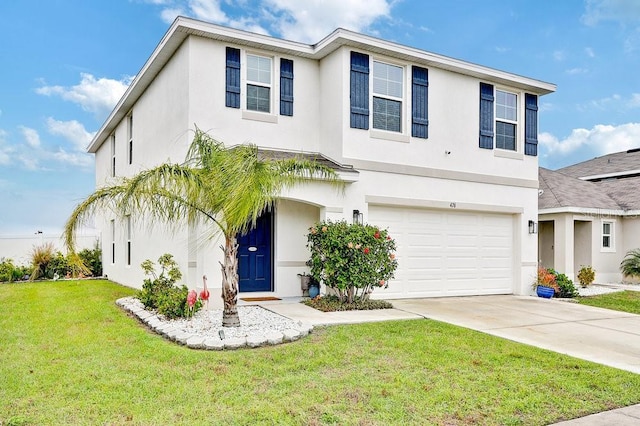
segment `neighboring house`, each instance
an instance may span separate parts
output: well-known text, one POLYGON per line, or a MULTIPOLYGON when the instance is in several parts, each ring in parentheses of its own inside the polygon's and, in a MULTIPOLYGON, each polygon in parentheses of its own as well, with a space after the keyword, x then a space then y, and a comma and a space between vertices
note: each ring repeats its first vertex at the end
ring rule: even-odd
POLYGON ((640 153, 640 148, 599 157, 555 171, 540 168, 539 175, 540 184, 539 211, 539 259, 542 266, 554 268, 574 279, 582 265, 592 265, 596 272, 596 282, 620 282, 623 278, 618 267, 628 251, 640 247, 640 153))
MULTIPOLYGON (((299 274, 307 270, 306 233, 316 220, 361 220, 387 228, 397 241, 399 268, 387 290, 376 290, 377 297, 394 298, 495 294, 529 294, 537 263, 537 239, 528 232, 528 222, 537 220, 537 113, 538 97, 555 91, 554 85, 340 29, 313 45, 287 41, 180 17, 175 21, 90 144, 89 151, 96 154, 96 180, 99 186, 118 176, 129 176, 165 161, 182 162, 195 125, 229 146, 251 141, 266 155, 313 155, 335 168, 347 184, 344 193, 318 180, 283 193, 273 211, 265 215, 249 238, 240 239, 240 251, 250 258, 240 258, 240 296, 301 296, 299 274)), ((168 234, 161 228, 149 228, 143 218, 115 217, 107 212, 101 221, 105 272, 112 280, 139 288, 143 278, 140 263, 169 251, 177 258, 189 287, 198 287, 206 273, 209 286, 220 288, 220 241, 201 246, 202 228, 185 226, 181 232, 168 234)))

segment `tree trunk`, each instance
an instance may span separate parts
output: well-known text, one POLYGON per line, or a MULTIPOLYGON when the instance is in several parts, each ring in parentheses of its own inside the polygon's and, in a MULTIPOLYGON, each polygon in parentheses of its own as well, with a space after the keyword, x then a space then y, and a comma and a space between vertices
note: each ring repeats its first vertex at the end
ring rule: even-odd
POLYGON ((236 236, 227 236, 225 239, 225 246, 222 248, 224 252, 224 264, 221 263, 222 273, 222 297, 224 305, 222 324, 223 327, 239 327, 240 323, 237 308, 238 282, 238 267, 237 252, 238 246, 236 236))

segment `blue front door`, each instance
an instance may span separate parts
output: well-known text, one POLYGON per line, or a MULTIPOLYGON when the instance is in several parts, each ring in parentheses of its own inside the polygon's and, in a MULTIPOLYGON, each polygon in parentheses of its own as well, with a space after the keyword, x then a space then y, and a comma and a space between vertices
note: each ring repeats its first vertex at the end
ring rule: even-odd
POLYGON ((239 292, 249 292, 272 291, 272 226, 273 216, 271 212, 265 212, 257 221, 255 228, 244 235, 238 237, 238 258, 239 292))

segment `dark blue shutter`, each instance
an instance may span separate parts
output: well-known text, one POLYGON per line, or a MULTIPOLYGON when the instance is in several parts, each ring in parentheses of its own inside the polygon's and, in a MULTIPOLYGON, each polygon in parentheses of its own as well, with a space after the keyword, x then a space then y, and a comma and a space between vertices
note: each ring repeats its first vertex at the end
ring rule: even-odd
POLYGON ((281 59, 280 64, 280 115, 293 116, 293 60, 281 59))
POLYGON ((226 50, 226 97, 225 104, 227 107, 240 108, 240 50, 238 49, 227 47, 226 50))
POLYGON ((369 129, 369 55, 358 53, 351 51, 350 93, 350 128, 369 129))
POLYGON ((537 105, 537 96, 532 94, 525 94, 525 155, 537 156, 537 148, 538 144, 537 135, 538 130, 537 117, 538 106, 537 105))
POLYGON ((493 149, 494 127, 494 109, 493 105, 494 99, 493 90, 493 86, 485 83, 480 83, 480 121, 479 148, 493 149))
POLYGON ((420 67, 412 66, 412 136, 420 138, 428 138, 428 70, 420 67))

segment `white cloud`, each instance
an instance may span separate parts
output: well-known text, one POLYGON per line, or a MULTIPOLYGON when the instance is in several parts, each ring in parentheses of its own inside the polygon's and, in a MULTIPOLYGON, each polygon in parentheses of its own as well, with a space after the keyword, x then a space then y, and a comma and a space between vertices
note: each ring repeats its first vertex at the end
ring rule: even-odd
POLYGON ((80 105, 84 110, 92 113, 101 119, 110 112, 124 93, 132 80, 132 77, 126 77, 120 80, 116 80, 107 78, 96 78, 92 75, 87 73, 81 73, 81 79, 80 83, 72 87, 54 86, 44 86, 36 89, 36 93, 47 96, 59 96, 63 99, 80 105))
POLYGON ((36 130, 23 126, 18 126, 28 146, 34 149, 38 149, 41 145, 39 134, 36 130))
POLYGON ((581 150, 592 152, 599 156, 639 147, 640 145, 640 123, 629 123, 618 126, 606 125, 597 125, 590 129, 574 129, 567 138, 560 140, 555 136, 549 133, 544 132, 539 134, 539 142, 545 153, 545 157, 563 156, 567 156, 581 150))
POLYGON ((601 21, 618 21, 622 23, 636 21, 640 21, 640 2, 637 0, 586 0, 586 10, 580 20, 585 24, 591 26, 598 24, 601 21))
POLYGON ((7 145, 6 140, 7 136, 7 132, 0 128, 0 165, 9 165, 11 162, 11 155, 14 150, 12 147, 7 145))
POLYGON ((573 68, 566 70, 565 73, 572 75, 584 74, 588 73, 588 70, 584 68, 573 68))
POLYGON ((24 153, 17 156, 17 158, 27 170, 35 171, 39 169, 39 160, 37 157, 37 153, 24 153))
POLYGON ((319 41, 337 27, 340 27, 360 32, 365 31, 377 20, 389 16, 392 2, 385 0, 370 0, 365 2, 360 0, 308 0, 303 3, 298 0, 268 0, 264 3, 276 17, 276 26, 279 32, 284 38, 304 42, 315 42, 319 41))
POLYGON ((635 108, 640 107, 640 93, 633 93, 631 96, 631 97, 627 104, 630 108, 635 108))
POLYGON ((91 155, 78 152, 66 152, 63 148, 59 148, 57 152, 52 153, 52 157, 59 162, 67 165, 80 167, 86 169, 90 168, 93 164, 93 159, 91 155))
POLYGON ((584 49, 585 53, 589 58, 593 58, 595 57, 595 53, 593 49, 590 47, 588 47, 584 49))
MULTIPOLYGON (((234 2, 227 0, 175 0, 162 2, 161 18, 169 24, 179 15, 189 16, 206 21, 262 34, 270 33, 264 28, 270 28, 278 35, 286 39, 309 43, 318 42, 336 28, 340 27, 360 32, 365 31, 378 19, 388 17, 393 4, 393 0, 370 0, 366 2, 359 0, 307 0, 303 2, 298 0, 259 0, 249 5, 242 1, 234 2), (234 17, 225 10, 234 8, 242 7, 244 17, 234 17)), ((160 4, 152 0, 147 0, 148 3, 160 4)), ((432 31, 425 27, 420 27, 424 31, 432 31)))
POLYGON ((614 108, 618 108, 622 101, 622 97, 616 93, 611 96, 599 99, 595 99, 587 102, 583 104, 578 105, 577 108, 580 112, 589 111, 595 109, 605 110, 614 108))
POLYGON ((95 132, 88 132, 81 123, 75 120, 67 121, 59 121, 49 117, 46 121, 47 128, 49 133, 63 137, 72 143, 75 150, 83 153, 95 134, 95 132))
POLYGON ((564 52, 560 50, 557 50, 553 52, 553 56, 556 61, 560 61, 564 60, 565 56, 565 54, 564 52))

